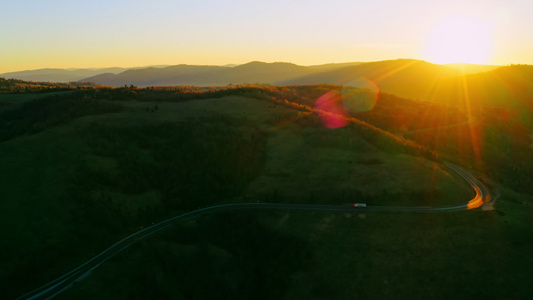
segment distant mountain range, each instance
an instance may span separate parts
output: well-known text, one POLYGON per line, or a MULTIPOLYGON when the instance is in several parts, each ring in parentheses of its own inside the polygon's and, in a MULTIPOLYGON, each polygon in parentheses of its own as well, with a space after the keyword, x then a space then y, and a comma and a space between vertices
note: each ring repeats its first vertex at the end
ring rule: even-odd
POLYGON ((302 66, 290 63, 268 63, 256 61, 240 65, 211 66, 201 65, 184 65, 144 67, 127 69, 123 68, 89 69, 44 69, 0 74, 0 77, 37 81, 63 82, 76 81, 87 82, 116 87, 134 85, 139 87, 188 85, 201 86, 222 86, 232 84, 255 83, 278 85, 332 84, 369 88, 375 91, 381 91, 409 98, 454 104, 468 103, 510 106, 533 109, 533 65, 519 65, 503 67, 487 65, 459 64, 440 65, 413 59, 392 60, 363 63, 358 62, 309 66, 302 66))
POLYGON ((475 110, 477 106, 487 104, 491 106, 505 107, 517 109, 523 116, 527 116, 527 121, 533 125, 533 82, 533 65, 513 65, 502 67, 486 72, 472 74, 462 77, 453 77, 442 81, 425 90, 424 100, 459 106, 466 110, 470 109, 475 110))
POLYGON ((92 82, 104 85, 118 87, 126 85, 134 85, 139 87, 185 85, 212 86, 233 84, 252 83, 283 84, 313 84, 322 83, 372 87, 374 83, 368 82, 377 80, 386 81, 405 82, 409 78, 417 78, 421 75, 438 76, 454 76, 463 72, 467 74, 482 72, 498 68, 496 66, 464 64, 436 65, 422 61, 401 59, 366 63, 355 62, 326 64, 311 66, 301 66, 290 63, 266 63, 256 61, 241 65, 208 66, 198 65, 153 66, 147 67, 123 68, 77 69, 43 69, 4 73, 0 76, 7 79, 12 78, 40 82, 68 82, 77 81, 92 82))
POLYGON ((187 85, 204 86, 220 86, 232 84, 259 83, 280 85, 332 84, 368 88, 372 90, 385 92, 408 98, 464 106, 468 103, 473 107, 480 105, 502 106, 533 110, 533 65, 519 65, 503 67, 483 65, 461 64, 440 65, 412 59, 393 60, 364 63, 331 64, 312 66, 301 66, 289 63, 275 63, 253 62, 236 66, 206 66, 180 65, 158 68, 131 69, 117 74, 110 73, 102 74, 82 79, 82 81, 117 87, 127 85, 134 85, 139 87, 187 85))
POLYGON ((354 66, 362 63, 329 64, 313 66, 301 66, 290 63, 267 63, 255 61, 246 64, 234 66, 210 66, 188 65, 179 65, 162 68, 149 68, 128 70, 118 74, 111 72, 82 79, 83 81, 98 82, 104 85, 117 87, 127 85, 133 85, 141 87, 152 86, 166 86, 185 85, 208 86, 218 86, 231 84, 254 83, 260 83, 277 84, 284 81, 305 76, 312 74, 334 70, 348 66, 354 66))
MULTIPOLYGON (((0 74, 0 77, 7 79, 19 79, 28 81, 43 82, 58 82, 62 83, 64 82, 81 81, 85 78, 95 76, 104 73, 109 73, 118 74, 132 68, 127 68, 113 67, 111 68, 98 68, 76 69, 68 69, 50 68, 12 72, 0 74)), ((160 67, 167 67, 165 66, 157 66, 160 67)), ((137 67, 140 68, 147 68, 145 67, 137 67)))
POLYGON ((411 81, 427 81, 435 78, 459 76, 464 73, 468 74, 496 68, 495 66, 466 65, 466 64, 446 66, 433 64, 417 60, 400 59, 396 60, 362 63, 352 63, 330 64, 311 66, 302 66, 290 63, 266 63, 256 61, 236 66, 213 66, 179 65, 162 68, 153 68, 133 69, 118 73, 110 72, 89 77, 81 80, 116 87, 127 85, 134 85, 139 87, 154 86, 194 85, 201 86, 218 86, 232 84, 255 83, 264 83, 276 85, 309 84, 340 84, 371 88, 377 79, 381 84, 394 82, 394 85, 403 85, 411 81))

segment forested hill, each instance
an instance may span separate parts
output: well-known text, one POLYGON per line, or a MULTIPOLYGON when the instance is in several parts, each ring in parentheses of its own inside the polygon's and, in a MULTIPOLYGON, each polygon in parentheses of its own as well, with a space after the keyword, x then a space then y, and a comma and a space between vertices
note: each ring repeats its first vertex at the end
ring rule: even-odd
POLYGON ((6 79, 0 77, 0 93, 13 93, 42 92, 53 91, 68 90, 86 88, 93 88, 102 87, 101 85, 93 83, 87 82, 71 82, 67 83, 47 82, 38 82, 26 81, 18 79, 6 79))
POLYGON ((472 107, 489 106, 498 107, 531 108, 533 89, 533 66, 525 65, 514 65, 503 67, 471 65, 440 65, 412 59, 399 59, 366 63, 334 64, 315 66, 303 66, 287 63, 274 63, 254 62, 233 67, 180 65, 162 68, 151 68, 130 70, 117 74, 108 73, 86 78, 82 81, 117 87, 133 85, 140 87, 189 85, 202 86, 220 86, 253 83, 280 85, 330 84, 357 87, 394 94, 403 97, 455 106, 464 104, 467 98, 472 107))

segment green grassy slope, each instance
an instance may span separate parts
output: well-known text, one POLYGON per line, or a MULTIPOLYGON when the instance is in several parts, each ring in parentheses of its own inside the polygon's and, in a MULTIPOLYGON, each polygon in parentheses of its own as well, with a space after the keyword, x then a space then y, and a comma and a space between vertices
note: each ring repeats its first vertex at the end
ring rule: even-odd
POLYGON ((533 270, 533 261, 529 254, 533 249, 529 238, 533 232, 529 225, 533 209, 509 200, 528 197, 505 192, 497 204, 498 210, 488 211, 481 210, 439 214, 367 213, 277 212, 242 211, 211 216, 181 225, 130 248, 95 271, 82 283, 62 294, 59 299, 90 299, 94 298, 115 299, 171 298, 176 299, 205 298, 270 299, 274 298, 339 299, 368 298, 455 299, 488 298, 528 298, 532 291, 528 276, 533 270))
MULTIPOLYGON (((113 94, 84 91, 75 94, 61 95, 35 100, 1 114, 2 121, 19 131, 6 131, 0 147, 0 185, 2 221, 7 228, 0 243, 2 264, 0 289, 10 298, 20 295, 68 271, 122 237, 152 223, 201 206, 239 201, 276 201, 345 204, 360 199, 376 204, 447 203, 467 199, 472 191, 448 174, 437 164, 419 157, 409 156, 403 147, 391 148, 397 141, 386 135, 379 137, 360 130, 361 124, 353 124, 338 130, 325 129, 323 123, 315 116, 279 103, 236 96, 186 101, 145 102, 132 100, 113 100, 113 94), (418 177, 417 186, 411 186, 418 177)), ((281 243, 301 243, 275 231, 268 231, 270 236, 281 243)), ((302 266, 297 264, 287 270, 289 274, 302 266)), ((129 99, 119 90, 119 99, 129 99)), ((215 255, 226 255, 213 247, 215 255)), ((253 225, 261 231, 262 225, 253 225)))
MULTIPOLYGON (((533 198, 498 184, 499 194, 493 209, 437 214, 357 213, 283 212, 238 212, 206 217, 177 227, 170 231, 142 242, 94 273, 82 284, 64 294, 63 298, 170 298, 308 298, 312 299, 393 298, 434 299, 490 297, 503 298, 526 298, 533 292, 527 280, 533 269, 530 221, 533 216, 533 198)), ((338 174, 346 171, 349 178, 359 171, 364 172, 367 180, 356 186, 377 190, 385 183, 391 189, 396 183, 388 176, 392 173, 407 181, 419 174, 426 174, 431 178, 438 178, 439 171, 430 175, 415 168, 425 164, 414 159, 380 151, 367 139, 354 138, 348 127, 331 131, 315 127, 311 136, 300 112, 299 121, 278 123, 287 131, 275 130, 267 137, 265 169, 247 189, 255 191, 275 187, 279 191, 268 200, 299 200, 298 195, 290 194, 296 190, 312 190, 316 196, 299 194, 308 200, 333 201, 346 198, 333 193, 320 193, 321 182, 342 192, 345 177, 338 174), (295 180, 295 175, 310 174, 295 180), (359 153, 343 150, 357 148, 359 153), (358 155, 366 158, 357 162, 358 155)), ((476 165, 465 156, 460 160, 476 165)), ((434 164, 425 161, 429 168, 434 164)))
POLYGON ((464 77, 449 78, 438 83, 431 88, 425 97, 421 99, 452 105, 465 110, 468 104, 474 111, 485 106, 492 107, 518 109, 523 110, 522 119, 529 115, 529 125, 533 124, 531 121, 531 113, 533 110, 533 66, 527 65, 515 65, 503 67, 487 72, 472 74, 464 77))

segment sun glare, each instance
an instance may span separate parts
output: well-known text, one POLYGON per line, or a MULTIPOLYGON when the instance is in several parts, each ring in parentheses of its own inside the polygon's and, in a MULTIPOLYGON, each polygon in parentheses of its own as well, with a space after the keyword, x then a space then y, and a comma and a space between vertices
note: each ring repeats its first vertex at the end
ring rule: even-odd
POLYGON ((437 23, 431 31, 427 41, 426 53, 426 57, 429 61, 440 64, 453 63, 468 63, 483 64, 488 63, 491 50, 491 39, 489 26, 472 16, 464 15, 455 15, 446 18, 437 23))

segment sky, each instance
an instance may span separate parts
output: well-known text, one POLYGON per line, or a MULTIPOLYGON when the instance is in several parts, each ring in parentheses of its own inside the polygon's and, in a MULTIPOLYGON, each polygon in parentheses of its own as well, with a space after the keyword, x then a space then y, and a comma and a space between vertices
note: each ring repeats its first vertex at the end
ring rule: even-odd
POLYGON ((195 0, 67 1, 52 0, 44 1, 28 0, 14 1, 0 0, 0 73, 43 68, 88 68, 188 64, 215 65, 240 64, 252 61, 279 62, 290 62, 302 65, 312 65, 328 63, 373 61, 401 58, 421 59, 436 63, 467 62, 504 65, 514 63, 533 64, 533 18, 528 17, 533 10, 533 0, 508 0, 462 1, 386 0, 359 1, 351 0, 273 0, 269 1, 241 0, 226 1, 206 0, 195 0), (456 24, 455 20, 460 20, 460 26, 471 26, 464 30, 456 24))

